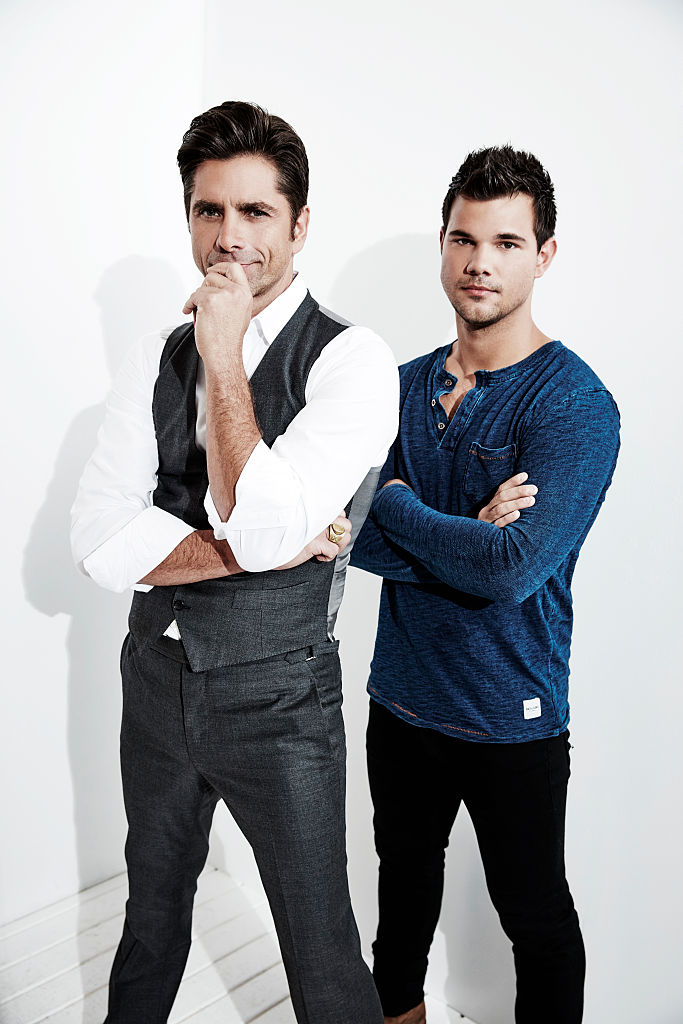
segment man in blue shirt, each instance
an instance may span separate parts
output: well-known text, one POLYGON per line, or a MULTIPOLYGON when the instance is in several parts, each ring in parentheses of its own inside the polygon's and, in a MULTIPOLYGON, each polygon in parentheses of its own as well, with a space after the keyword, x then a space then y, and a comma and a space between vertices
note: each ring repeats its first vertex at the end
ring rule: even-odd
POLYGON ((568 665, 572 618, 570 584, 579 550, 598 512, 613 473, 619 445, 619 415, 610 393, 582 359, 538 330, 531 317, 532 284, 549 268, 556 250, 554 193, 550 178, 536 158, 507 146, 470 153, 452 181, 443 205, 441 283, 456 313, 457 341, 401 367, 401 429, 382 474, 370 516, 353 549, 352 563, 384 577, 376 644, 368 688, 371 698, 368 757, 378 855, 380 920, 374 950, 374 975, 388 1023, 419 1024, 425 1021, 423 989, 428 953, 441 906, 445 845, 461 802, 466 805, 475 827, 491 897, 513 947, 517 979, 517 1024, 578 1024, 582 1017, 585 958, 579 923, 564 872, 564 822, 569 763, 568 665))

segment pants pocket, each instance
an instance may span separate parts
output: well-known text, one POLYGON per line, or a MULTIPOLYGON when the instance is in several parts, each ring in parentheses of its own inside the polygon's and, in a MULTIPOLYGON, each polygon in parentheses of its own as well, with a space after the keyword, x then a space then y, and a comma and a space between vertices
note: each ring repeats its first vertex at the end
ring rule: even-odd
POLYGON ((338 642, 331 643, 329 652, 320 653, 305 662, 310 675, 329 741, 332 754, 336 759, 345 758, 346 750, 344 725, 341 707, 343 700, 341 681, 341 668, 337 651, 338 642))

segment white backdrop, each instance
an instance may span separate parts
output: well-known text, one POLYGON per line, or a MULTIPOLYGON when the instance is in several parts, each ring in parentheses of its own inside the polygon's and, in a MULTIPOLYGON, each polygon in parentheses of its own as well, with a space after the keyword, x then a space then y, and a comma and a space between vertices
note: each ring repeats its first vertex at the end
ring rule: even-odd
POLYGON ((120 701, 117 662, 129 599, 99 590, 74 571, 68 543, 69 510, 83 463, 93 446, 111 374, 138 333, 174 321, 196 275, 189 253, 175 155, 182 130, 202 104, 204 4, 179 0, 142 4, 129 0, 106 6, 73 1, 18 0, 2 4, 3 184, 2 271, 5 379, 3 404, 5 573, 2 620, 8 664, 3 676, 3 767, 2 920, 11 919, 121 870, 124 820, 117 766, 120 701))
MULTIPOLYGON (((507 141, 534 151, 548 167, 557 188, 559 256, 537 288, 535 315, 540 327, 578 351, 612 388, 623 414, 623 448, 615 481, 576 570, 572 698, 573 775, 570 790, 567 860, 589 952, 586 1024, 675 1024, 683 1015, 680 784, 680 543, 680 357, 676 289, 675 72, 680 19, 673 2, 509 3, 493 0, 483 7, 428 0, 403 15, 381 0, 350 0, 342 7, 263 0, 257 10, 216 0, 123 0, 103 8, 80 1, 6 0, 0 13, 7 55, 0 75, 10 112, 5 115, 3 301, 9 371, 3 406, 6 472, 4 626, 9 664, 4 674, 2 920, 11 919, 122 869, 123 819, 116 767, 118 719, 117 654, 128 600, 100 592, 71 569, 66 536, 68 511, 80 468, 92 445, 110 373, 135 335, 175 320, 194 279, 174 155, 191 115, 226 98, 254 99, 292 121, 307 145, 311 164, 312 230, 299 263, 316 298, 383 333, 401 362, 448 339, 453 317, 438 284, 438 211, 449 180, 469 148, 507 141)), ((432 957, 429 989, 483 1024, 509 1023, 513 981, 508 947, 488 903, 470 825, 463 815, 452 836, 444 910, 432 957)), ((375 925, 375 867, 363 760, 364 694, 378 591, 375 580, 353 571, 340 618, 349 741, 349 854, 353 895, 366 950, 375 925)), ((224 816, 217 823, 211 858, 248 882, 252 870, 246 851, 224 816)))

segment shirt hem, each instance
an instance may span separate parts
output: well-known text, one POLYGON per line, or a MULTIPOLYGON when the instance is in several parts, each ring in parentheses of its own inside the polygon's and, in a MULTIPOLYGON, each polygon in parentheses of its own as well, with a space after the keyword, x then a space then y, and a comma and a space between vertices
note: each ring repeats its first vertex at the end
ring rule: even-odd
POLYGON ((405 721, 418 727, 434 730, 450 736, 473 742, 506 744, 528 742, 555 737, 566 731, 569 726, 569 720, 560 728, 556 726, 540 733, 526 734, 494 735, 482 729, 478 730, 448 723, 440 723, 427 720, 402 705, 383 696, 368 682, 367 691, 371 698, 405 721))

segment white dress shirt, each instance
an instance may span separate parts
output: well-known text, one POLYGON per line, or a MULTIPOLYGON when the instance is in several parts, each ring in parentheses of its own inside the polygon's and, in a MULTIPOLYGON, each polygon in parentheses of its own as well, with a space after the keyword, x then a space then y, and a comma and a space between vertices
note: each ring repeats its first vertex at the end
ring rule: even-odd
MULTIPOLYGON (((398 428, 399 377, 393 355, 383 339, 367 328, 350 325, 326 345, 311 368, 305 388, 306 404, 270 448, 262 440, 255 447, 236 484, 236 504, 226 523, 221 522, 208 491, 205 506, 216 538, 227 540, 239 565, 246 571, 266 571, 289 561, 343 510, 371 467, 382 465, 398 428)), ((144 336, 130 351, 112 386, 94 453, 86 465, 72 511, 71 545, 78 567, 105 588, 119 592, 129 589, 150 590, 150 586, 140 583, 194 528, 151 502, 157 483, 158 453, 152 414, 152 399, 162 351, 170 331, 144 336)), ((298 274, 290 286, 250 322, 242 344, 245 373, 250 378, 268 348, 305 298, 306 286, 298 274)), ((196 442, 203 450, 206 445, 206 404, 204 368, 200 358, 196 392, 196 442)))

